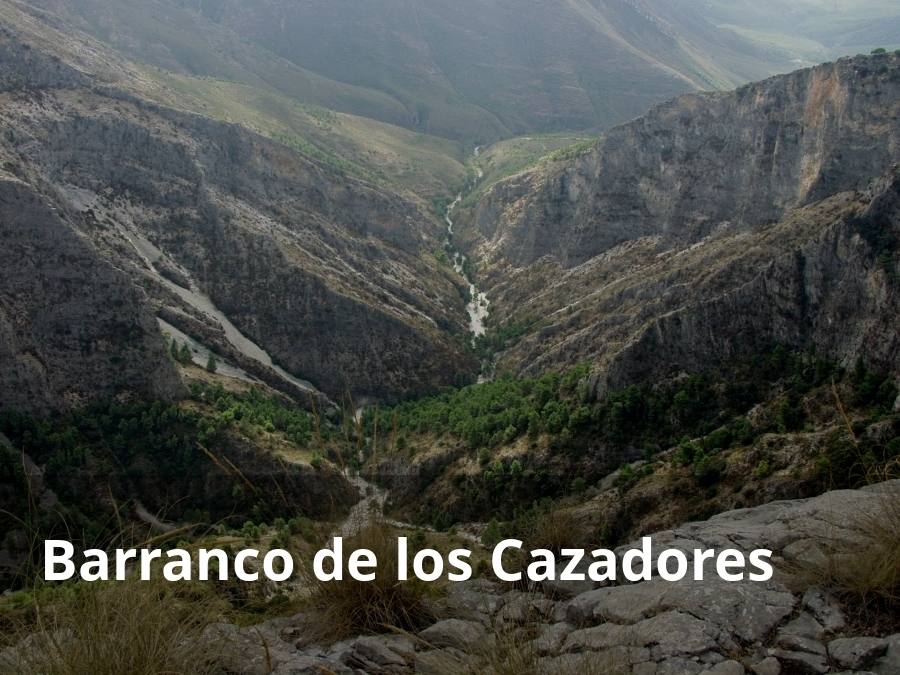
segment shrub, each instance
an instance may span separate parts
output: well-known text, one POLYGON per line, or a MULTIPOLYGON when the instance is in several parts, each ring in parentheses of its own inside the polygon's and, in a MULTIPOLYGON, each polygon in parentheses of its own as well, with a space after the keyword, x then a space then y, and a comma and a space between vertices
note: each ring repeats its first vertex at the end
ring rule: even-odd
POLYGON ((772 475, 774 470, 770 463, 768 459, 762 459, 757 465, 754 471, 754 475, 755 475, 757 479, 764 479, 772 475))
POLYGON ((528 550, 547 549, 559 555, 564 548, 578 548, 584 544, 584 528, 570 511, 550 508, 539 512, 530 522, 523 533, 522 538, 528 550))
POLYGON ((637 482, 638 478, 633 468, 630 464, 624 464, 619 470, 615 482, 616 486, 623 490, 628 490, 637 482))
POLYGON ((685 439, 679 445, 674 456, 674 461, 681 466, 690 466, 694 461, 695 457, 702 452, 697 444, 689 440, 685 439))
POLYGON ((803 409, 801 400, 797 396, 790 394, 780 404, 776 414, 776 418, 778 430, 783 433, 798 431, 803 425, 805 418, 805 413, 803 409))
POLYGON ((478 455, 478 461, 480 466, 485 467, 490 463, 491 459, 491 451, 487 448, 480 448, 478 455))
POLYGON ((702 453, 695 458, 693 466, 693 474, 698 483, 704 486, 709 486, 718 482, 721 478, 725 470, 725 463, 719 456, 702 453))

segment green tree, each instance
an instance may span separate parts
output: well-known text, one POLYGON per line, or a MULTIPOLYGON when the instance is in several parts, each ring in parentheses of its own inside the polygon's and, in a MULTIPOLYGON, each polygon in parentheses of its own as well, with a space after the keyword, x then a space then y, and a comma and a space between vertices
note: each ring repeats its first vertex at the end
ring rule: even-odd
POLYGON ((214 355, 210 354, 208 358, 206 366, 206 370, 211 373, 215 373, 217 370, 217 361, 214 355))
POLYGON ((180 360, 180 354, 178 342, 173 338, 170 344, 170 356, 174 361, 179 362, 180 360))

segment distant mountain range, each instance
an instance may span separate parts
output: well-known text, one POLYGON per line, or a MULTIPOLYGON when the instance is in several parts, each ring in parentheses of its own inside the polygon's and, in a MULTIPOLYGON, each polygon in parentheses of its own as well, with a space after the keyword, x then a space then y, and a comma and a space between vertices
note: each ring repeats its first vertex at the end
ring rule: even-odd
POLYGON ((130 58, 178 73, 237 82, 298 100, 440 136, 480 144, 525 133, 580 129, 603 129, 641 114, 652 104, 690 90, 726 88, 825 59, 845 51, 896 42, 900 12, 894 3, 877 1, 779 3, 652 0, 458 0, 369 0, 362 2, 323 0, 117 0, 32 0, 31 4, 111 45, 130 58))

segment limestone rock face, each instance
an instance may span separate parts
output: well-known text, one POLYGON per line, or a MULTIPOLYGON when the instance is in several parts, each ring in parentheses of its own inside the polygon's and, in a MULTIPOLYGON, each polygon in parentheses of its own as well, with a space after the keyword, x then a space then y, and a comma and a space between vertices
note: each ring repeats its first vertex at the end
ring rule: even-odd
MULTIPOLYGON (((888 371, 900 369, 897 318, 900 314, 900 296, 896 273, 898 262, 896 254, 883 255, 867 241, 867 233, 880 230, 895 238, 900 232, 900 172, 875 182, 854 207, 793 248, 776 254, 745 283, 746 261, 723 271, 722 276, 737 274, 742 283, 731 282, 726 292, 702 294, 701 299, 657 317, 626 344, 609 368, 609 382, 615 384, 636 381, 643 377, 661 376, 675 364, 687 370, 700 371, 712 364, 758 352, 773 344, 785 344, 800 348, 812 348, 834 360, 849 365, 860 354, 876 367, 888 371)), ((811 208, 796 212, 795 218, 818 218, 811 208)))
POLYGON ((742 87, 734 92, 685 95, 659 106, 644 116, 604 134, 594 148, 581 158, 517 176, 497 186, 477 210, 474 226, 512 265, 521 266, 549 256, 569 269, 623 242, 660 234, 672 242, 693 243, 723 226, 742 229, 779 220, 791 209, 849 189, 861 189, 892 165, 900 151, 900 127, 896 118, 900 103, 900 56, 892 54, 878 57, 847 59, 742 87))
POLYGON ((500 355, 498 369, 534 373, 586 361, 596 364, 601 385, 619 386, 683 370, 698 370, 777 343, 800 349, 814 348, 823 356, 847 363, 861 353, 881 368, 898 368, 896 336, 900 227, 896 165, 900 160, 900 55, 851 58, 751 85, 732 92, 683 96, 603 135, 593 148, 577 159, 545 163, 494 186, 461 222, 491 302, 493 321, 526 326, 524 334, 500 355))

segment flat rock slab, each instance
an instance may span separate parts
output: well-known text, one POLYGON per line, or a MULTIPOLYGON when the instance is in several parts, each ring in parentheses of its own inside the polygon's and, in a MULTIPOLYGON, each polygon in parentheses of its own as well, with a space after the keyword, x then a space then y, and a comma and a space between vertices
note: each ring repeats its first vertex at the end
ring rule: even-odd
POLYGON ((633 624, 652 616, 673 610, 704 618, 716 624, 740 641, 755 642, 760 640, 792 613, 797 603, 796 598, 779 584, 750 582, 725 582, 717 579, 698 582, 693 580, 674 583, 658 580, 631 585, 599 589, 577 596, 567 605, 567 620, 577 626, 608 621, 623 624, 633 624))
POLYGON ((602 651, 622 646, 649 649, 653 661, 658 661, 676 656, 692 656, 718 650, 736 648, 735 644, 715 624, 678 611, 668 611, 632 625, 622 625, 609 623, 572 632, 566 639, 561 651, 568 653, 578 653, 586 651, 602 651))

